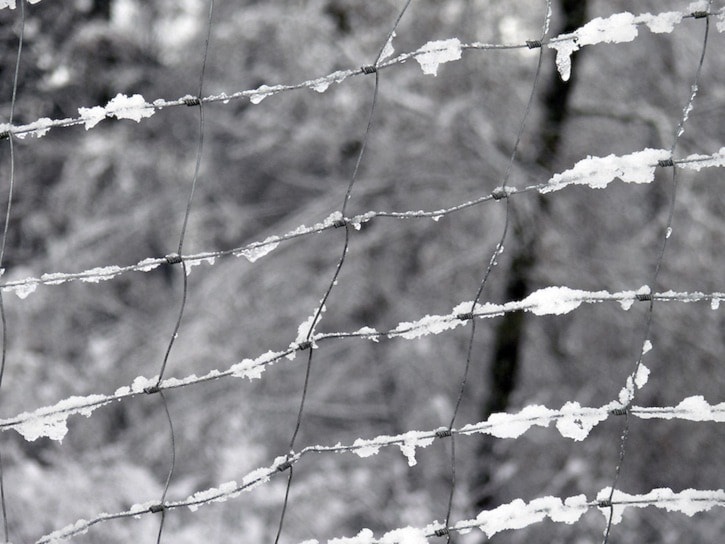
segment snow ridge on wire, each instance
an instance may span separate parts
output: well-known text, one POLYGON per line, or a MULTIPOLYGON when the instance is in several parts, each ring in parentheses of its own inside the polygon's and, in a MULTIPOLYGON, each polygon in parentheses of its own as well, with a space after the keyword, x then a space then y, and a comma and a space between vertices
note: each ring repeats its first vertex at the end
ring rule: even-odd
MULTIPOLYGON (((577 162, 572 168, 554 175, 546 182, 527 186, 521 189, 510 187, 495 190, 490 194, 445 208, 431 211, 422 210, 397 212, 383 211, 369 211, 350 218, 343 217, 341 212, 333 212, 321 221, 311 226, 301 225, 281 235, 272 235, 262 240, 229 250, 203 252, 182 257, 187 266, 187 274, 196 266, 205 263, 213 266, 217 258, 229 255, 242 256, 252 263, 272 252, 282 242, 311 234, 315 234, 338 227, 343 223, 351 224, 358 231, 362 224, 378 217, 401 219, 430 218, 436 221, 445 216, 493 200, 500 199, 503 192, 508 196, 526 192, 535 191, 545 194, 561 190, 572 185, 581 185, 596 189, 604 188, 617 179, 627 183, 650 183, 654 181, 656 168, 665 165, 669 154, 666 149, 648 149, 619 156, 613 154, 603 157, 590 156, 577 162)), ((149 272, 168 262, 167 257, 152 257, 140 261, 134 265, 120 266, 115 265, 96 267, 75 273, 45 273, 38 277, 29 277, 0 283, 3 292, 12 292, 21 298, 25 298, 34 292, 39 285, 53 286, 75 281, 94 283, 110 280, 128 272, 149 272)), ((725 146, 711 154, 692 154, 682 159, 672 161, 673 166, 699 171, 704 168, 725 167, 725 146)))
MULTIPOLYGON (((472 305, 471 301, 463 302, 454 307, 451 313, 440 315, 427 315, 415 321, 402 322, 392 329, 384 332, 367 327, 350 332, 317 333, 310 338, 311 345, 314 349, 319 342, 335 339, 356 338, 379 342, 381 338, 414 340, 423 336, 442 333, 463 326, 467 320, 475 318, 495 318, 511 312, 527 311, 537 315, 560 315, 573 311, 582 304, 602 303, 609 301, 619 303, 623 310, 629 310, 635 302, 654 300, 665 302, 681 302, 686 303, 708 301, 713 310, 719 309, 721 300, 725 300, 725 292, 706 293, 669 291, 651 294, 647 285, 639 289, 611 293, 607 291, 584 291, 561 286, 553 286, 538 290, 520 301, 513 301, 502 304, 485 303, 472 305)), ((293 361, 300 348, 308 349, 308 342, 297 339, 286 349, 278 351, 269 351, 253 359, 245 359, 222 370, 212 370, 200 376, 194 374, 181 378, 167 378, 159 381, 158 376, 150 378, 139 376, 128 386, 121 387, 111 395, 96 394, 66 398, 53 405, 46 406, 5 419, 0 419, 0 431, 15 430, 30 442, 44 436, 60 442, 68 432, 67 419, 72 415, 83 415, 89 418, 93 411, 112 402, 155 391, 155 385, 160 390, 174 389, 228 377, 244 378, 251 380, 258 379, 269 366, 285 358, 293 361)), ((620 404, 625 405, 634 385, 628 384, 620 394, 620 404)), ((639 378, 638 388, 646 382, 646 373, 639 378)))
MULTIPOLYGON (((228 102, 232 100, 248 99, 254 104, 259 104, 266 98, 282 92, 309 88, 323 94, 331 85, 341 83, 352 76, 366 75, 365 69, 360 67, 332 72, 327 75, 294 84, 261 85, 257 88, 202 97, 185 96, 174 100, 160 98, 148 103, 140 93, 129 96, 119 93, 104 106, 78 107, 79 116, 60 119, 40 118, 33 122, 23 125, 0 124, 0 133, 12 134, 21 139, 27 136, 43 137, 52 128, 57 128, 84 125, 87 130, 94 127, 105 118, 129 119, 138 122, 153 115, 156 111, 169 107, 203 103, 228 102)), ((638 36, 638 27, 644 25, 653 33, 669 33, 685 18, 712 15, 706 12, 707 2, 691 2, 687 10, 666 12, 656 14, 646 13, 636 16, 628 12, 617 13, 605 18, 595 18, 572 33, 562 34, 542 43, 557 52, 556 64, 562 78, 566 80, 570 77, 571 55, 585 45, 631 42, 638 36)), ((416 50, 379 62, 377 70, 403 63, 412 58, 417 60, 424 74, 436 76, 440 64, 461 60, 463 50, 526 49, 534 42, 515 44, 461 43, 458 37, 428 42, 416 50)), ((725 8, 721 8, 715 15, 717 30, 725 33, 725 8)), ((15 7, 15 0, 0 0, 0 8, 15 7)), ((28 0, 35 4, 41 0, 28 0)))
MULTIPOLYGON (((678 292, 670 291, 651 293, 649 286, 627 292, 586 291, 556 286, 541 289, 521 300, 500 304, 464 302, 445 315, 428 315, 413 321, 403 322, 384 333, 366 326, 354 332, 316 333, 314 315, 306 335, 298 335, 286 350, 270 351, 253 359, 246 359, 223 370, 213 370, 204 375, 162 379, 163 373, 153 378, 137 377, 130 386, 119 388, 111 395, 72 396, 55 404, 0 421, 0 430, 14 429, 30 441, 44 436, 59 441, 67 434, 67 418, 72 415, 91 416, 95 408, 128 398, 226 377, 259 378, 268 366, 285 358, 294 359, 298 351, 317 348, 318 342, 330 339, 360 338, 376 342, 383 338, 415 339, 452 330, 475 318, 494 318, 509 312, 527 311, 539 316, 569 313, 585 303, 618 302, 625 311, 638 301, 707 302, 716 311, 725 293, 678 292)), ((451 434, 469 435, 485 433, 501 438, 516 438, 534 426, 548 427, 552 422, 563 437, 583 441, 596 425, 616 414, 646 418, 725 422, 725 403, 710 404, 701 396, 688 397, 675 406, 663 407, 631 406, 635 390, 645 386, 649 372, 642 364, 620 391, 619 398, 600 408, 586 408, 573 401, 556 410, 536 405, 526 406, 517 414, 496 413, 487 420, 462 427, 360 438, 350 445, 310 446, 275 459, 272 465, 255 470, 240 480, 197 492, 180 501, 137 504, 122 512, 78 521, 37 541, 53 542, 84 533, 100 522, 183 507, 194 510, 201 505, 228 500, 265 482, 310 453, 351 452, 363 457, 376 454, 383 447, 398 446, 410 465, 416 464, 416 450, 451 434)), ((306 226, 231 250, 181 256, 186 271, 202 263, 214 264, 216 257, 233 254, 254 262, 275 249, 283 241, 342 226, 357 228, 376 217, 437 219, 488 200, 498 200, 523 191, 555 192, 571 185, 584 185, 593 189, 605 188, 616 179, 626 183, 652 183, 658 167, 704 168, 725 166, 725 147, 716 153, 674 160, 672 151, 648 149, 620 156, 588 157, 543 183, 518 189, 505 186, 479 198, 437 211, 369 212, 350 218, 337 211, 312 227, 306 226)), ((548 517, 558 523, 575 523, 588 509, 597 508, 614 523, 620 522, 623 509, 650 505, 691 515, 725 503, 723 490, 684 490, 658 489, 632 496, 615 489, 602 489, 592 501, 583 495, 568 498, 544 497, 525 502, 521 498, 448 527, 436 522, 422 528, 397 528, 377 538, 366 528, 355 537, 331 539, 332 544, 420 544, 444 531, 465 532, 478 527, 490 537, 500 531, 525 527, 548 517)), ((280 92, 306 88, 321 93, 353 76, 372 73, 366 67, 340 71, 293 85, 267 85, 234 93, 147 102, 143 96, 119 94, 105 105, 78 109, 79 117, 54 120, 45 117, 23 126, 0 125, 0 137, 43 137, 51 128, 78 125, 91 129, 107 118, 126 119, 139 122, 165 107, 248 99, 255 105, 280 92)), ((562 79, 569 79, 571 55, 585 45, 632 42, 644 25, 653 33, 669 33, 687 17, 716 17, 717 30, 725 32, 725 8, 708 14, 710 2, 691 2, 686 11, 636 15, 626 12, 592 20, 575 31, 538 44, 556 50, 556 66, 562 79)), ((424 74, 436 76, 440 65, 461 59, 464 49, 492 50, 531 47, 530 43, 516 45, 473 43, 465 44, 456 38, 431 41, 416 50, 393 58, 392 33, 379 63, 374 66, 376 70, 415 59, 424 74)), ((55 285, 70 281, 97 282, 111 279, 129 271, 149 271, 172 261, 168 257, 146 259, 128 267, 104 266, 73 274, 54 273, 0 284, 0 289, 25 297, 42 284, 55 285)), ((0 8, 15 7, 16 0, 0 0, 0 8)), ((648 339, 643 345, 642 355, 652 349, 648 339)))
MULTIPOLYGON (((489 538, 498 533, 507 530, 521 529, 550 518, 553 522, 571 524, 576 523, 588 510, 596 508, 604 514, 603 500, 611 491, 606 488, 597 493, 597 500, 588 500, 584 494, 563 499, 551 496, 541 497, 528 502, 518 499, 491 510, 484 510, 475 518, 459 522, 448 528, 435 521, 425 527, 405 527, 386 532, 382 537, 376 539, 371 529, 363 529, 355 537, 340 537, 327 540, 327 544, 427 544, 430 538, 437 537, 452 531, 464 534, 478 528, 489 538)), ((619 514, 617 522, 621 520, 621 514, 627 508, 640 508, 652 506, 670 511, 677 511, 689 516, 712 509, 717 506, 721 507, 725 506, 725 493, 722 489, 712 490, 687 489, 680 492, 674 492, 668 488, 657 488, 645 494, 629 494, 617 491, 611 503, 619 514)), ((321 544, 317 539, 305 540, 302 544, 321 544)))
MULTIPOLYGON (((353 453, 364 458, 378 453, 381 448, 397 446, 406 457, 410 466, 416 465, 415 451, 446 437, 437 430, 424 431, 410 431, 394 436, 382 435, 369 439, 358 438, 353 444, 344 445, 339 443, 331 446, 314 445, 276 458, 271 465, 258 468, 244 475, 240 481, 231 481, 196 492, 183 499, 164 503, 164 509, 188 508, 195 512, 200 506, 231 500, 264 484, 306 456, 315 453, 353 453)), ((517 438, 534 426, 548 427, 552 421, 563 437, 579 441, 584 439, 596 425, 610 417, 618 405, 614 402, 599 408, 581 407, 577 402, 567 402, 559 411, 532 404, 515 414, 505 413, 493 414, 488 420, 451 430, 451 434, 469 436, 475 434, 489 434, 498 438, 517 438)), ((569 523, 575 523, 587 508, 596 507, 609 509, 610 505, 602 503, 611 491, 607 488, 599 492, 595 501, 588 501, 581 495, 561 501, 552 497, 535 500, 528 504, 519 499, 490 511, 483 511, 475 519, 460 521, 449 529, 457 531, 479 528, 490 536, 504 529, 522 528, 549 516, 555 521, 565 521, 549 514, 541 515, 544 502, 557 509, 584 508, 576 517, 572 510, 569 523), (503 520, 513 525, 500 525, 503 520)), ((642 495, 629 495, 620 491, 615 492, 611 505, 616 505, 614 523, 620 521, 623 508, 660 504, 669 511, 680 511, 689 515, 709 509, 713 506, 725 506, 725 493, 721 490, 687 490, 676 494, 668 489, 658 489, 642 495)), ((646 407, 634 406, 629 409, 629 414, 642 419, 678 419, 694 421, 725 422, 725 402, 715 405, 708 404, 701 395, 684 399, 677 406, 663 407, 646 407)), ((90 520, 81 519, 39 539, 36 544, 55 542, 85 533, 91 526, 109 520, 152 513, 157 504, 152 501, 133 505, 126 511, 111 514, 102 513, 90 520)), ((434 522, 435 528, 422 530, 426 536, 434 536, 434 530, 444 529, 434 522)), ((368 542, 387 542, 383 539, 368 542)))
MULTIPOLYGON (((629 12, 617 13, 605 18, 597 17, 571 33, 562 34, 552 39, 547 45, 557 52, 556 63, 560 76, 565 81, 569 79, 571 70, 571 55, 585 45, 591 45, 603 43, 623 43, 632 41, 639 35, 639 26, 645 26, 653 33, 671 33, 678 24, 686 17, 708 16, 708 1, 697 1, 691 3, 686 11, 673 11, 656 14, 646 13, 636 16, 629 12)), ((717 16, 717 27, 719 31, 725 30, 725 9, 721 9, 717 16)))

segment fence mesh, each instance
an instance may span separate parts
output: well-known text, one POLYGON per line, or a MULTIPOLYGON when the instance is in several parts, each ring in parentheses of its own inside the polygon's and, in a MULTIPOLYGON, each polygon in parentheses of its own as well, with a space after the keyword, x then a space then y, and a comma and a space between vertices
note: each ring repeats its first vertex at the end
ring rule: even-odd
POLYGON ((717 2, 501 1, 267 2, 91 0, 69 3, 2 0, 3 230, 1 246, 0 494, 5 542, 301 542, 368 543, 584 541, 716 541, 723 532, 723 375, 722 190, 723 40, 725 8, 717 2))

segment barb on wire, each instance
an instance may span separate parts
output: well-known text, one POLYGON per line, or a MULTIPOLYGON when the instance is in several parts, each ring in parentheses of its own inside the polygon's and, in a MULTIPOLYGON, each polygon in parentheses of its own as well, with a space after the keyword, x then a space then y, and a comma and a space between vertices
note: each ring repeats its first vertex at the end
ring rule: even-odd
MULTIPOLYGON (((695 18, 704 18, 705 26, 701 50, 690 94, 682 111, 682 115, 679 121, 668 156, 659 160, 673 162, 672 160, 692 109, 699 87, 707 49, 710 25, 709 17, 700 17, 695 18)), ((656 288, 663 263, 666 249, 671 234, 678 187, 677 168, 672 168, 671 186, 672 186, 666 224, 650 285, 656 288)), ((621 474, 626 455, 626 449, 630 430, 628 414, 626 412, 619 444, 618 459, 609 495, 609 502, 613 499, 621 474)), ((654 315, 654 307, 655 301, 652 297, 649 302, 644 333, 643 346, 628 381, 633 382, 643 366, 642 362, 645 354, 651 346, 651 332, 654 315)), ((614 508, 610 506, 608 519, 603 539, 603 544, 608 544, 615 513, 614 508)), ((639 388, 631 388, 627 404, 633 402, 639 388)), ((709 0, 707 12, 711 11, 713 0, 709 0)))

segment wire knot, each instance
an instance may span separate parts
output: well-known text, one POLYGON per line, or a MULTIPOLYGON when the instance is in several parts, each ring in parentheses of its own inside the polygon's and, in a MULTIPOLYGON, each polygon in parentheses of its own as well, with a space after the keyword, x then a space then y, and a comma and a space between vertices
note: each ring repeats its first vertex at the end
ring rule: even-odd
POLYGON ((451 429, 447 428, 439 428, 435 433, 436 438, 444 438, 449 437, 453 434, 452 433, 451 429))
POLYGON ((157 504, 150 506, 148 510, 151 513, 158 513, 164 511, 166 508, 164 504, 157 504))
POLYGON ((286 471, 287 469, 291 468, 292 464, 292 462, 288 460, 281 464, 277 467, 277 471, 282 472, 286 471))
POLYGON ((298 344, 296 349, 299 351, 303 351, 312 348, 312 341, 308 340, 298 344))
POLYGON ((143 392, 147 394, 153 394, 158 393, 160 392, 160 388, 158 384, 152 386, 150 386, 143 389, 143 392))
POLYGON ((166 255, 165 258, 166 262, 171 265, 180 263, 182 262, 182 258, 179 254, 175 253, 171 253, 173 254, 166 255))
POLYGON ((444 528, 437 529, 433 532, 436 537, 440 537, 445 536, 449 534, 449 529, 444 527, 444 528))
POLYGON ((693 18, 698 19, 708 17, 709 15, 708 11, 697 10, 699 11, 695 11, 691 14, 693 18))
POLYGON ((647 293, 639 293, 635 295, 635 296, 638 301, 651 301, 652 299, 652 295, 647 293))
POLYGON ((186 97, 182 99, 185 105, 191 107, 201 105, 201 99, 198 97, 186 97))
POLYGON ((542 47, 542 41, 540 40, 528 40, 527 39, 526 44, 529 49, 534 49, 542 47))
POLYGON ((361 69, 362 73, 367 74, 372 74, 377 72, 377 67, 373 65, 366 65, 361 67, 361 69))
POLYGON ((473 312, 466 312, 468 313, 463 313, 456 315, 456 318, 462 321, 465 321, 470 320, 474 318, 474 316, 473 312))
POLYGON ((616 408, 611 410, 611 414, 613 415, 620 416, 626 415, 628 410, 626 406, 621 408, 616 408))
POLYGON ((333 222, 333 227, 336 228, 340 228, 345 226, 348 224, 348 220, 345 217, 338 219, 333 222))
POLYGON ((507 197, 507 192, 504 187, 498 187, 492 191, 491 195, 494 200, 499 200, 503 199, 507 197))
POLYGON ((10 131, 8 130, 0 132, 0 140, 2 140, 9 139, 10 135, 10 131))
POLYGON ((659 160, 658 162, 658 166, 663 167, 673 167, 674 163, 672 159, 668 157, 668 159, 659 160))

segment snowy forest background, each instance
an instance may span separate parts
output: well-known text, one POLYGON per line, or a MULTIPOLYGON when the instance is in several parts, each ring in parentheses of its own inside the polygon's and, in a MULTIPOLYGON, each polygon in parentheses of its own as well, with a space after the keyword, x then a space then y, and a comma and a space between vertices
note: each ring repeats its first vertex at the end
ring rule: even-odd
MULTIPOLYGON (((141 121, 107 119, 94 128, 55 128, 42 138, 14 139, 15 187, 3 281, 110 265, 127 265, 176 251, 198 149, 198 107, 171 107, 141 121)), ((360 75, 319 93, 309 90, 278 93, 255 105, 247 99, 204 105, 204 149, 183 253, 230 249, 316 223, 339 211, 364 139, 376 75, 360 75)), ((439 66, 437 78, 424 74, 414 60, 380 70, 376 110, 348 212, 436 210, 485 196, 502 184, 534 79, 539 49, 464 51, 462 59, 439 66)), ((77 116, 79 107, 103 106, 118 93, 170 99, 197 94, 208 8, 205 0, 50 0, 27 6, 14 124, 77 116)), ((24 300, 6 292, 7 362, 0 395, 1 419, 76 395, 106 394, 159 370, 181 302, 182 270, 171 265, 102 282, 41 286, 24 300)), ((571 80, 564 84, 555 70, 554 51, 545 49, 539 82, 508 185, 515 187, 541 183, 586 157, 671 147, 701 54, 705 23, 690 17, 664 35, 642 29, 634 42, 587 47, 576 53, 571 80)), ((633 291, 650 282, 664 237, 672 197, 671 169, 659 169, 653 184, 612 183, 604 190, 576 186, 544 196, 533 191, 510 198, 509 233, 480 300, 503 304, 550 285, 588 290, 633 291)), ((69 419, 69 432, 61 443, 43 437, 31 442, 11 430, 0 435, 9 537, 15 543, 30 542, 76 521, 161 498, 170 462, 169 427, 158 395, 142 395, 69 419)), ((477 321, 468 378, 456 425, 477 422, 497 411, 515 412, 530 404, 601 406, 615 399, 640 354, 647 321, 647 303, 623 311, 619 304, 601 302, 558 317, 519 313, 477 321), (494 370, 501 357, 509 357, 508 386, 494 370)), ((441 218, 375 219, 350 232, 350 249, 317 331, 385 330, 473 299, 505 224, 506 202, 487 202, 441 218)), ((340 259, 345 227, 287 241, 256 262, 230 256, 191 269, 185 315, 168 363, 167 378, 199 374, 289 346, 324 294, 340 259)), ((315 349, 297 448, 448 426, 454 410, 467 356, 470 324, 445 333, 410 340, 339 339, 315 349)), ((373 63, 405 2, 401 0, 216 0, 204 83, 205 95, 297 82, 373 63)), ((271 366, 259 380, 227 378, 165 392, 174 426, 176 463, 167 498, 176 499, 236 479, 286 453, 299 411, 307 352, 271 366)), ((281 542, 351 536, 368 527, 378 535, 397 527, 420 526, 445 518, 451 479, 450 442, 441 440, 418 452, 415 467, 394 447, 364 458, 351 454, 313 454, 296 464, 281 542)), ((619 455, 623 418, 611 417, 578 443, 548 428, 533 429, 513 441, 476 435, 456 438, 456 483, 452 522, 519 498, 593 496, 612 482, 619 455)), ((652 376, 636 400, 642 406, 673 406, 692 394, 722 403, 724 390, 725 318, 706 303, 655 303, 647 359, 652 376)), ((632 419, 618 488, 640 494, 655 488, 723 489, 725 431, 720 423, 632 419)), ((725 200, 721 168, 679 172, 673 222, 656 290, 723 292, 725 200)), ((413 0, 392 41, 396 54, 417 49, 428 41, 458 37, 462 42, 517 43, 540 38, 546 7, 544 0, 413 0)), ((274 542, 288 475, 284 474, 227 502, 166 512, 163 542, 274 542)), ((715 153, 725 141, 725 36, 712 27, 698 94, 676 154, 715 153)), ((717 542, 725 532, 721 509, 690 517, 649 507, 629 512, 613 530, 612 542, 717 542)), ((689 1, 553 0, 552 36, 599 16, 688 9, 689 1)), ((595 509, 574 525, 547 522, 493 536, 493 542, 598 542, 606 523, 595 509)), ((101 522, 72 542, 155 542, 160 515, 101 522)), ((18 10, 0 10, 0 93, 3 121, 9 117, 19 26, 18 10)), ((1 210, 7 203, 11 154, 3 141, 1 210)), ((481 542, 483 535, 475 532, 451 541, 481 542)))

